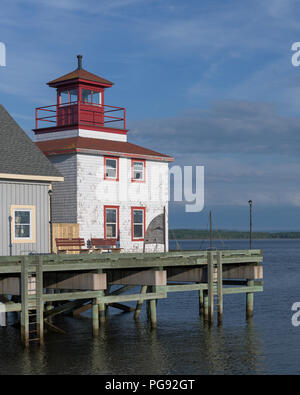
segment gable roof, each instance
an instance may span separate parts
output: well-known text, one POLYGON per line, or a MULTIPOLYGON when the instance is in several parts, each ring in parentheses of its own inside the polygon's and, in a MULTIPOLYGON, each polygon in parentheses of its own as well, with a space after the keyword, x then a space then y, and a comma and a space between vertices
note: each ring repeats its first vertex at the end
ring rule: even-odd
POLYGON ((22 129, 1 104, 0 105, 0 178, 36 180, 55 181, 63 181, 63 177, 59 172, 35 145, 22 129))
POLYGON ((77 69, 73 71, 47 83, 50 86, 54 86, 57 84, 65 82, 72 80, 81 79, 90 81, 95 82, 99 84, 102 84, 111 86, 114 84, 113 83, 101 77, 87 71, 83 69, 77 69))
POLYGON ((92 138, 76 137, 72 138, 68 138, 36 142, 36 144, 46 155, 65 154, 78 152, 87 153, 91 153, 95 152, 108 155, 121 156, 154 160, 170 162, 175 160, 171 157, 131 143, 109 140, 92 138))

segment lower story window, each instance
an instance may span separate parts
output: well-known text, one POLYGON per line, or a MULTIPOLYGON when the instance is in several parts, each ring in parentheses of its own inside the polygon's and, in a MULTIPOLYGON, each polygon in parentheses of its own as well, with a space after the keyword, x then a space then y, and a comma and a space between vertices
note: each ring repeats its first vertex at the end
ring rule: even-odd
POLYGON ((11 208, 11 223, 12 243, 31 243, 35 242, 35 206, 27 206, 23 205, 21 206, 17 206, 13 205, 11 208))
POLYGON ((119 229, 119 207, 115 206, 105 206, 104 209, 105 228, 104 230, 105 238, 118 238, 119 229))
POLYGON ((141 207, 142 208, 135 207, 133 208, 132 209, 132 239, 135 240, 144 240, 145 232, 145 208, 141 207))

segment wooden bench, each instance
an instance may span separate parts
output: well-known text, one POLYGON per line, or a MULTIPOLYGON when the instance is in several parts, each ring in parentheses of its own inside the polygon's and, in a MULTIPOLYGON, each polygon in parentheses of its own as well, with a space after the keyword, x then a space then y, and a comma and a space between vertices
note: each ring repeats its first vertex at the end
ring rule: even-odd
POLYGON ((88 253, 89 249, 85 248, 85 243, 84 238, 56 238, 57 253, 63 253, 67 254, 72 253, 88 253))
POLYGON ((109 252, 115 252, 120 253, 122 249, 123 248, 118 248, 116 247, 117 241, 116 239, 107 239, 95 238, 91 238, 91 242, 92 250, 93 252, 102 253, 103 250, 107 250, 109 252))

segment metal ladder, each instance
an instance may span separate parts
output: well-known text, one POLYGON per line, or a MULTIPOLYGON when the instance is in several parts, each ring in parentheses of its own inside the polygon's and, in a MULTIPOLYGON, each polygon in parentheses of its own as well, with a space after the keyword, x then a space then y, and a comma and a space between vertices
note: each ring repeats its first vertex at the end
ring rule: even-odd
POLYGON ((23 344, 27 347, 30 342, 38 342, 43 345, 43 310, 44 306, 43 299, 43 276, 42 257, 38 255, 35 262, 29 264, 28 259, 26 256, 22 259, 21 282, 21 302, 22 306, 21 317, 21 335, 23 344))

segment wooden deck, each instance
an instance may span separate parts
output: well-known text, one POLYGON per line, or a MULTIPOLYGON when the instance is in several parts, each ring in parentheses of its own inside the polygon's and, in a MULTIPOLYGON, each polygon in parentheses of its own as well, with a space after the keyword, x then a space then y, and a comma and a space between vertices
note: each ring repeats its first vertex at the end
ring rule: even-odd
POLYGON ((223 295, 241 293, 246 293, 246 315, 249 319, 253 314, 253 293, 263 291, 263 271, 262 267, 263 255, 261 250, 220 250, 216 251, 186 251, 162 253, 115 254, 43 255, 0 257, 0 303, 0 313, 14 311, 21 312, 21 323, 22 341, 27 347, 32 339, 43 344, 43 332, 44 324, 50 326, 49 318, 72 308, 75 314, 90 308, 92 312, 93 334, 98 335, 99 325, 105 321, 108 306, 128 311, 133 310, 122 303, 137 301, 134 319, 139 318, 143 302, 147 302, 148 318, 153 328, 157 327, 156 310, 157 300, 165 298, 172 292, 198 291, 199 297, 199 314, 212 325, 214 317, 214 300, 217 295, 217 308, 218 322, 222 323, 223 311, 223 295), (136 287, 141 286, 140 293, 123 293, 136 287), (66 301, 62 306, 53 309, 52 302, 66 301), (34 316, 35 328, 31 330, 30 316, 34 316), (14 295, 16 302, 7 299, 7 295, 14 295), (111 293, 111 287, 117 285, 121 287, 111 293), (31 332, 36 332, 36 338, 30 339, 31 332))

